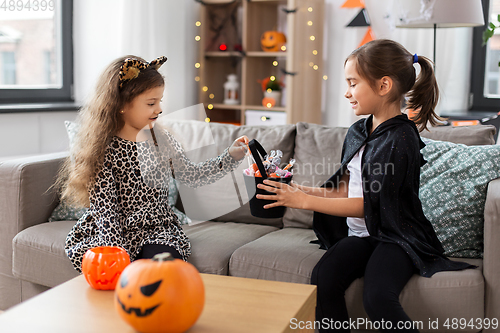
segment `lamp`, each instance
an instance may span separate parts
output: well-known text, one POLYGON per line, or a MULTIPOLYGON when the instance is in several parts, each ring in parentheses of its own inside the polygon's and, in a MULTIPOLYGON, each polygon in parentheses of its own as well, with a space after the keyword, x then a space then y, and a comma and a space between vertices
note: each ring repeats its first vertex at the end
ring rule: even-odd
POLYGON ((436 28, 466 27, 483 26, 484 22, 481 0, 397 0, 395 10, 396 20, 397 18, 396 27, 407 28, 434 28, 433 55, 433 60, 435 65, 436 55, 436 28))

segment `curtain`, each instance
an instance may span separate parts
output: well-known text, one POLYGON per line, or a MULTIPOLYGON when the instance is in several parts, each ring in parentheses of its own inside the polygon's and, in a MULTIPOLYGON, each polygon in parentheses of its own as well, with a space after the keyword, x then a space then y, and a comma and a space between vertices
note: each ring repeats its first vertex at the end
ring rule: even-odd
POLYGON ((75 98, 81 102, 85 101, 91 94, 98 77, 104 68, 115 59, 124 55, 136 55, 150 61, 161 55, 167 56, 168 60, 159 70, 165 76, 166 86, 163 102, 163 109, 167 113, 182 109, 197 103, 197 87, 194 77, 196 77, 194 64, 198 59, 197 44, 194 40, 197 30, 195 23, 198 18, 200 4, 192 0, 74 0, 74 36, 75 98))

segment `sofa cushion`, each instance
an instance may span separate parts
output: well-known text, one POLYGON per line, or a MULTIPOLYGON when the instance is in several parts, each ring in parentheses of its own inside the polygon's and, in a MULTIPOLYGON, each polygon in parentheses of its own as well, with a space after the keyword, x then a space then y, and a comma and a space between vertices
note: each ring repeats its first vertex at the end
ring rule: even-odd
MULTIPOLYGON (((325 252, 309 242, 316 237, 311 229, 293 228, 285 228, 270 233, 247 244, 236 250, 232 255, 229 266, 229 275, 243 277, 302 283, 310 283, 310 279, 313 268, 325 252)), ((422 320, 428 329, 429 318, 466 318, 471 319, 484 317, 484 279, 482 273, 482 259, 460 259, 480 267, 476 269, 471 269, 455 272, 443 272, 437 273, 430 278, 421 277, 417 275, 413 276, 403 290, 400 297, 402 305, 412 320, 422 320)), ((346 292, 346 301, 351 318, 368 318, 362 304, 363 278, 354 281, 346 292)))
POLYGON ((229 275, 243 277, 301 283, 310 283, 310 275, 313 268, 324 253, 324 250, 320 250, 317 244, 310 244, 310 241, 316 238, 313 230, 309 229, 289 227, 272 232, 241 247, 236 250, 231 257, 229 268, 229 275))
POLYGON ((183 228, 190 240, 192 248, 192 253, 188 260, 191 263, 202 273, 206 273, 222 275, 227 275, 230 257, 235 250, 247 243, 253 241, 266 234, 277 230, 277 228, 270 226, 240 223, 224 222, 206 222, 190 226, 186 224, 183 228))
POLYGON ((495 138, 496 128, 492 125, 479 125, 475 126, 460 126, 456 127, 448 126, 444 126, 430 127, 429 130, 425 130, 420 133, 421 137, 429 138, 429 139, 441 141, 446 141, 468 145, 490 145, 495 144, 495 138))
POLYGON ((487 187, 489 182, 494 179, 500 177, 500 146, 496 145, 482 146, 470 146, 422 138, 426 145, 421 151, 427 162, 421 169, 420 186, 419 196, 421 200, 424 213, 433 225, 437 235, 443 245, 446 256, 477 258, 482 258, 483 246, 484 214, 487 187))
MULTIPOLYGON (((271 126, 238 126, 216 123, 208 123, 197 121, 188 121, 170 120, 163 118, 159 123, 175 136, 182 145, 188 157, 194 162, 201 162, 219 155, 238 137, 246 135, 251 139, 256 138, 267 151, 278 149, 283 150, 283 161, 289 161, 293 154, 295 138, 295 125, 271 126)), ((178 183, 181 198, 186 214, 194 221, 204 221, 211 220, 223 222, 238 222, 270 225, 278 227, 282 227, 282 219, 264 219, 253 217, 250 212, 243 176, 243 170, 249 166, 247 159, 244 159, 240 166, 231 174, 212 184, 195 189, 190 188, 178 183)))
MULTIPOLYGON (((347 128, 334 128, 321 125, 306 123, 297 123, 297 132, 295 142, 295 148, 294 157, 296 162, 293 168, 293 181, 301 185, 312 186, 316 187, 322 185, 329 177, 335 173, 340 166, 342 149, 344 138, 347 132, 347 128)), ((285 227, 312 228, 313 211, 294 209, 287 208, 283 221, 285 227)))
POLYGON ((75 221, 58 221, 39 224, 26 229, 18 233, 14 238, 12 242, 13 246, 13 275, 18 278, 27 281, 49 287, 53 287, 70 279, 78 275, 72 264, 66 255, 64 250, 65 240, 70 230, 74 226, 75 221))
MULTIPOLYGON (((437 332, 454 331, 443 326, 447 317, 451 328, 453 318, 464 318, 468 324, 472 319, 474 323, 477 318, 484 318, 484 279, 482 273, 482 259, 459 259, 480 267, 479 268, 459 271, 437 273, 430 278, 414 275, 408 282, 400 294, 400 302, 405 311, 414 322, 422 322, 424 327, 420 332, 437 332), (429 326, 429 322, 435 322, 439 317, 439 331, 429 326)), ((362 298, 364 279, 362 278, 354 281, 347 290, 345 298, 350 318, 368 318, 362 304, 362 298)), ((478 332, 479 330, 466 327, 462 332, 478 332)))

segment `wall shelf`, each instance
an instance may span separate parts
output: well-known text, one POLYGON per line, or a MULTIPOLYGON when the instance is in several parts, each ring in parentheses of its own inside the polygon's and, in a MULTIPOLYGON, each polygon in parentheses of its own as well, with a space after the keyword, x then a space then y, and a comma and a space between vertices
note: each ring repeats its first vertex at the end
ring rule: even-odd
POLYGON ((199 101, 204 104, 207 117, 212 121, 218 121, 245 124, 245 111, 250 110, 286 113, 286 123, 306 122, 321 123, 321 97, 323 77, 322 65, 324 0, 237 0, 233 2, 232 1, 204 1, 205 5, 201 6, 201 15, 199 29, 199 60, 200 64, 197 75, 199 83, 199 101), (272 75, 284 81, 281 106, 270 108, 262 106, 263 92, 259 81, 272 75), (271 30, 276 30, 285 33, 287 39, 286 51, 274 52, 264 52, 260 45, 262 33, 271 30), (224 95, 223 86, 229 74, 237 74, 240 85, 240 105, 223 105, 224 95), (221 44, 227 45, 227 51, 218 51, 221 44))

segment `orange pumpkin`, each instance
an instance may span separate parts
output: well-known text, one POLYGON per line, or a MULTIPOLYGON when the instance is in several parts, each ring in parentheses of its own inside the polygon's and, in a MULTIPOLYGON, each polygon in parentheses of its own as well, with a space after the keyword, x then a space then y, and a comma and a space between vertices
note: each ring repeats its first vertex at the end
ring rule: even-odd
POLYGON ((156 254, 152 259, 140 259, 135 261, 125 269, 115 290, 115 307, 122 319, 138 331, 144 333, 173 333, 186 332, 196 321, 204 308, 205 295, 203 282, 197 269, 191 264, 179 259, 174 259, 170 253, 156 254))
POLYGON ((286 43, 286 37, 283 33, 276 31, 265 31, 261 36, 261 46, 263 51, 270 52, 275 52, 282 51, 282 45, 283 47, 286 43))
POLYGON ((87 250, 82 261, 82 272, 90 286, 99 290, 114 290, 122 272, 126 266, 130 264, 130 258, 127 252, 122 247, 113 247, 103 246, 87 250))

